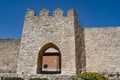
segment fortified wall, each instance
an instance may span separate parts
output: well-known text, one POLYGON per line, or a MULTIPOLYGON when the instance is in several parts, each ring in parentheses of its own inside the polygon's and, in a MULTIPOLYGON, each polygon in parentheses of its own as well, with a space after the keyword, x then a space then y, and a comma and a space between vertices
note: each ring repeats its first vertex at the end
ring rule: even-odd
POLYGON ((0 39, 0 73, 16 73, 17 67, 17 63, 19 52, 20 43, 20 39, 0 39))
MULTIPOLYGON (((53 16, 51 16, 49 15, 49 11, 45 9, 43 9, 42 11, 41 9, 39 16, 36 16, 34 11, 32 10, 28 10, 26 15, 24 23, 24 27, 21 41, 20 54, 19 52, 18 66, 17 73, 20 74, 24 73, 27 74, 42 74, 43 70, 44 70, 42 66, 48 64, 42 62, 43 55, 44 55, 46 50, 50 48, 53 48, 59 51, 59 56, 56 57, 59 57, 58 67, 59 67, 58 69, 61 75, 66 75, 67 72, 67 75, 75 75, 81 72, 83 67, 84 69, 85 67, 85 59, 84 50, 85 50, 83 46, 84 46, 84 34, 83 36, 84 29, 79 26, 78 23, 78 17, 77 13, 73 10, 72 9, 67 12, 67 16, 65 17, 63 16, 63 12, 61 9, 57 9, 53 12, 53 16)), ((48 72, 47 70, 50 70, 49 67, 48 67, 46 71, 48 72)), ((53 63, 54 63, 54 61, 50 62, 53 63)), ((54 53, 53 51, 51 54, 54 53)), ((48 71, 50 72, 52 71, 48 71)))
POLYGON ((84 32, 85 38, 85 44, 86 50, 85 48, 86 54, 86 71, 101 72, 101 73, 105 72, 112 73, 116 73, 120 72, 120 27, 108 27, 106 28, 85 28, 85 34, 84 32))
MULTIPOLYGON (((63 11, 59 9, 56 9, 53 14, 53 16, 49 16, 49 11, 45 9, 44 9, 40 11, 40 15, 36 16, 34 11, 32 10, 28 10, 25 17, 24 26, 21 40, 19 39, 0 39, 0 73, 15 73, 23 75, 21 74, 37 75, 42 74, 42 70, 44 63, 43 65, 42 59, 44 58, 45 52, 49 49, 53 48, 59 52, 59 54, 55 55, 59 59, 58 70, 60 73, 56 76, 60 75, 64 75, 66 74, 71 75, 75 75, 79 74, 83 71, 87 71, 103 73, 107 72, 108 73, 116 73, 120 72, 120 27, 116 27, 96 28, 83 28, 79 25, 77 13, 73 10, 69 10, 66 17, 63 16, 63 11)), ((54 53, 56 52, 51 52, 54 53)))

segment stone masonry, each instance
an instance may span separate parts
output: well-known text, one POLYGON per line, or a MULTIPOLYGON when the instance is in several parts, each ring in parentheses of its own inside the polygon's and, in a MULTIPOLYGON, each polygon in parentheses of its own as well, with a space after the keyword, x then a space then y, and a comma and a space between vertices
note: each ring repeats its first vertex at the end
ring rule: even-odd
POLYGON ((104 72, 113 73, 120 72, 120 27, 115 27, 111 28, 107 27, 109 28, 86 28, 85 31, 85 39, 86 55, 86 69, 87 71, 100 72, 104 72))
POLYGON ((73 10, 69 10, 67 14, 67 16, 63 16, 63 11, 60 9, 56 9, 53 14, 53 16, 49 16, 49 11, 45 9, 41 10, 39 16, 36 16, 35 12, 34 11, 29 9, 26 14, 24 23, 23 32, 21 40, 19 39, 0 39, 0 73, 16 73, 16 75, 25 75, 29 76, 33 75, 36 76, 36 75, 40 76, 44 75, 41 73, 42 69, 41 70, 42 62, 42 57, 47 49, 51 48, 51 47, 56 49, 56 50, 60 52, 60 63, 61 68, 59 68, 61 73, 59 74, 55 74, 55 76, 61 76, 65 75, 72 76, 80 74, 83 71, 87 71, 103 73, 105 72, 110 73, 116 73, 120 72, 120 27, 116 27, 96 28, 83 28, 79 25, 77 13, 73 10))
POLYGON ((23 33, 21 43, 20 51, 18 61, 18 66, 17 73, 20 74, 24 73, 27 74, 37 74, 38 58, 39 56, 40 58, 39 53, 40 55, 44 54, 40 52, 40 51, 44 45, 46 45, 50 43, 52 43, 56 45, 58 47, 61 54, 61 75, 65 75, 66 73, 69 75, 76 75, 76 74, 81 72, 83 64, 77 64, 83 61, 80 61, 85 59, 81 58, 82 55, 84 58, 84 51, 81 50, 85 50, 81 47, 81 44, 77 44, 77 42, 83 43, 82 42, 82 36, 83 38, 82 32, 83 34, 82 27, 81 29, 78 25, 78 21, 77 14, 74 10, 70 10, 69 9, 68 14, 65 18, 63 15, 63 11, 60 9, 56 9, 54 12, 53 16, 49 16, 49 11, 45 9, 44 9, 40 11, 40 16, 35 16, 35 12, 31 10, 28 10, 25 19, 23 33), (79 49, 75 47, 79 46, 79 49), (76 39, 78 37, 81 39, 76 39), (79 59, 76 59, 77 58, 79 59))
POLYGON ((19 53, 20 41, 19 39, 0 39, 0 73, 11 73, 9 72, 14 73, 16 73, 17 67, 18 53, 19 53))

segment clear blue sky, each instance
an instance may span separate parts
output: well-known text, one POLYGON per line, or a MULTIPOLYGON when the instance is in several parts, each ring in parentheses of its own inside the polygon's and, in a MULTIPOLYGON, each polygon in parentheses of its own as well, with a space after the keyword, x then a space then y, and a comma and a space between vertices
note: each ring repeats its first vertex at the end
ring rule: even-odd
POLYGON ((23 26, 24 18, 24 17, 26 13, 27 8, 33 9, 38 15, 39 13, 39 9, 40 11, 43 7, 44 8, 48 9, 51 13, 57 8, 60 8, 64 11, 65 15, 67 11, 68 10, 72 8, 76 10, 79 16, 79 20, 83 22, 83 26, 86 27, 103 27, 110 26, 108 27, 115 26, 113 27, 120 26, 120 0, 0 0, 0 38, 20 38, 21 36, 23 26))

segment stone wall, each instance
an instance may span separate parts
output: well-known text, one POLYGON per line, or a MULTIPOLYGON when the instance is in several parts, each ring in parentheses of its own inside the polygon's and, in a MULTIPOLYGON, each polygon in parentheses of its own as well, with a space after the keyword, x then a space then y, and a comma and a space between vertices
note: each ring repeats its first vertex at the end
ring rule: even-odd
POLYGON ((20 44, 20 39, 0 39, 0 73, 16 73, 16 68, 19 75, 36 75, 38 70, 38 65, 39 67, 43 66, 38 64, 42 64, 42 57, 45 51, 49 48, 54 48, 60 52, 61 62, 61 73, 60 75, 58 74, 57 76, 68 75, 75 75, 85 70, 88 71, 104 73, 106 72, 111 73, 115 73, 120 72, 120 27, 116 27, 108 28, 110 27, 104 28, 81 28, 78 24, 78 18, 77 13, 73 10, 69 10, 66 17, 63 16, 63 11, 60 9, 56 9, 54 12, 53 16, 49 16, 49 11, 45 9, 44 9, 40 11, 40 15, 36 16, 34 11, 30 10, 28 10, 26 15, 25 18, 23 32, 21 42, 20 44))
POLYGON ((20 40, 18 39, 0 39, 0 73, 11 73, 9 72, 14 73, 15 73, 17 68, 18 52, 19 54, 20 40))
POLYGON ((9 73, 0 73, 0 80, 2 80, 6 77, 17 77, 21 78, 25 80, 29 80, 31 78, 47 78, 49 80, 72 80, 76 77, 78 76, 74 76, 70 75, 72 76, 68 75, 55 75, 57 74, 52 75, 48 74, 50 75, 43 74, 31 75, 19 75, 21 74, 17 75, 19 74, 9 73))
POLYGON ((99 72, 103 72, 101 73, 106 72, 111 73, 120 72, 120 27, 115 27, 109 28, 109 27, 107 28, 85 28, 85 39, 86 55, 86 70, 88 71, 99 72))
POLYGON ((77 74, 80 74, 83 70, 84 72, 86 66, 85 63, 86 65, 85 56, 85 50, 84 37, 84 28, 82 28, 78 25, 76 23, 75 30, 75 44, 76 58, 76 62, 77 74))
POLYGON ((60 50, 61 56, 61 75, 76 75, 77 70, 76 67, 76 51, 75 46, 76 48, 75 39, 75 31, 76 25, 75 25, 78 20, 77 19, 76 14, 74 10, 70 10, 69 9, 68 14, 65 18, 63 15, 63 11, 59 9, 56 9, 54 12, 53 16, 49 16, 49 11, 45 9, 44 9, 40 11, 40 15, 39 16, 35 16, 35 12, 31 10, 28 10, 25 19, 23 32, 22 37, 20 52, 19 56, 18 69, 17 73, 20 74, 24 73, 25 74, 37 74, 38 58, 41 57, 40 59, 42 59, 41 55, 44 55, 41 52, 45 50, 46 47, 50 47, 49 45, 47 46, 47 44, 54 44, 60 50), (43 48, 44 50, 42 50, 43 48), (40 53, 40 57, 39 55, 40 53))

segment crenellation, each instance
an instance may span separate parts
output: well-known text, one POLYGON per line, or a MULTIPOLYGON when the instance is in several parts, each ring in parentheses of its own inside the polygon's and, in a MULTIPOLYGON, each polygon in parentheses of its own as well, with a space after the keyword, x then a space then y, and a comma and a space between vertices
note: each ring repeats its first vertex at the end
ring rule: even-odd
POLYGON ((33 10, 29 9, 27 9, 26 17, 27 16, 36 16, 36 14, 33 10))
MULTIPOLYGON (((40 13, 40 17, 27 17, 29 20, 30 21, 25 21, 24 26, 24 30, 22 35, 23 35, 21 43, 20 54, 19 52, 18 66, 17 73, 20 74, 23 72, 27 74, 36 74, 36 70, 38 70, 40 73, 39 66, 38 68, 34 66, 37 66, 41 64, 39 60, 39 64, 35 64, 38 59, 37 59, 39 54, 41 54, 40 57, 43 53, 41 50, 43 46, 48 44, 51 43, 56 45, 61 53, 62 59, 61 58, 62 64, 61 69, 58 70, 61 70, 62 68, 61 74, 65 74, 68 73, 68 75, 75 75, 77 70, 76 68, 75 57, 76 52, 75 51, 75 45, 72 44, 75 44, 75 34, 74 29, 76 25, 72 24, 74 23, 74 16, 72 20, 68 17, 63 17, 63 11, 61 9, 57 9, 54 11, 54 15, 49 17, 41 17, 43 15, 44 16, 44 12, 46 16, 46 11, 48 14, 48 10, 44 9, 40 11, 43 13, 43 14, 40 13), (35 58, 31 60, 30 57, 30 56, 34 56, 35 58), (29 62, 35 63, 33 64, 31 65, 30 63, 29 62), (71 64, 71 65, 68 64, 72 63, 71 64), (73 56, 68 56, 71 55, 73 56), (23 65, 26 64, 28 65, 23 65), (22 69, 23 71, 20 70, 22 69), (68 70, 70 69, 71 71, 68 70), (29 66, 30 64, 31 66, 29 66), (29 67, 29 70, 28 68, 29 67)), ((42 59, 41 57, 40 59, 42 59)))
MULTIPOLYGON (((41 17, 45 17, 49 16, 52 18, 56 17, 63 18, 64 16, 64 18, 66 17, 62 14, 64 13, 62 9, 58 8, 53 12, 53 16, 50 16, 50 15, 49 9, 48 11, 46 8, 42 8, 44 9, 40 10, 39 16, 36 16, 36 14, 33 10, 29 9, 27 9, 27 11, 26 16, 30 17, 31 16, 41 17)), ((67 12, 67 17, 73 19, 73 20, 77 20, 78 19, 78 15, 74 9, 72 9, 67 12)))
POLYGON ((50 13, 48 12, 50 11, 44 8, 40 11, 40 14, 38 14, 42 17, 43 16, 51 16, 49 15, 50 13))
POLYGON ((54 12, 53 16, 54 14, 54 17, 63 17, 63 11, 61 9, 57 8, 54 12))
MULTIPOLYGON (((79 26, 78 19, 78 15, 75 11, 74 9, 69 10, 66 17, 63 16, 63 11, 59 8, 54 11, 53 16, 49 16, 49 10, 48 10, 44 8, 40 12, 39 16, 35 16, 35 12, 33 10, 29 9, 27 11, 23 29, 22 37, 21 41, 20 39, 0 39, 0 73, 14 73, 18 75, 24 76, 24 73, 29 79, 29 76, 35 75, 37 77, 47 77, 48 75, 44 74, 44 76, 42 72, 47 71, 54 71, 54 70, 59 72, 58 74, 54 73, 54 76, 58 76, 59 77, 63 80, 68 80, 65 78, 60 76, 68 74, 67 75, 69 76, 78 75, 82 72, 86 71, 102 73, 106 72, 107 73, 120 73, 120 27, 95 28, 83 28, 79 26), (43 67, 47 64, 47 69, 43 67), (46 64, 45 62, 50 62, 46 64), (48 67, 51 66, 52 64, 52 67, 48 67)), ((52 80, 56 79, 55 78, 55 77, 51 79, 52 80)), ((51 76, 50 72, 49 74, 51 76)))
POLYGON ((78 23, 79 19, 78 21, 78 15, 74 9, 72 9, 67 12, 67 17, 71 19, 72 21, 73 19, 74 24, 78 25, 78 23))
POLYGON ((78 17, 78 15, 74 9, 72 9, 68 11, 67 14, 68 17, 78 17))

